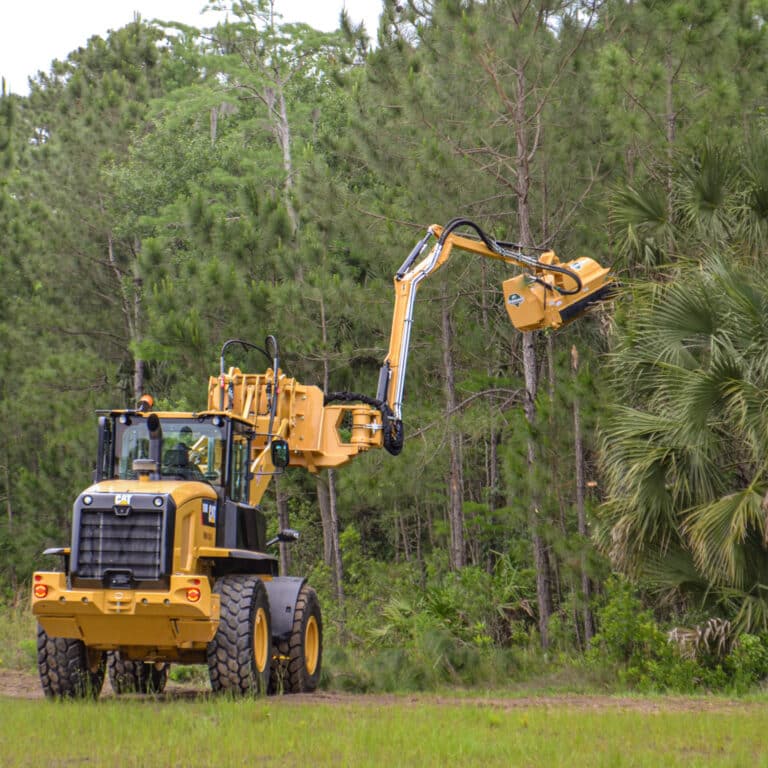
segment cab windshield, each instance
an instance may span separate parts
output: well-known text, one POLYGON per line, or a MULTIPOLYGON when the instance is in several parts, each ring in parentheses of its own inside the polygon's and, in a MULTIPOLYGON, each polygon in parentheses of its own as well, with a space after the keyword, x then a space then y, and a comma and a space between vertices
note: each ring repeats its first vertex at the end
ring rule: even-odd
MULTIPOLYGON (((215 426, 210 419, 161 419, 163 442, 161 461, 161 477, 207 481, 213 484, 221 484, 223 475, 225 452, 225 426, 215 426)), ((133 467, 134 459, 150 459, 150 443, 148 429, 144 418, 132 418, 126 424, 116 420, 115 463, 118 479, 134 479, 137 475, 133 467)))

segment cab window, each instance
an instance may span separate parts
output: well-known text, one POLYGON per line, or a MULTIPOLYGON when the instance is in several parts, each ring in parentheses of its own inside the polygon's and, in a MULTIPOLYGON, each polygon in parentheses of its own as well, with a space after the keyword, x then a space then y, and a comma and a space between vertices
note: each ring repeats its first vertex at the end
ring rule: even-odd
MULTIPOLYGON (((222 483, 225 451, 224 429, 211 423, 209 419, 161 419, 163 438, 160 473, 162 477, 206 481, 215 485, 222 483)), ((132 479, 137 477, 132 465, 135 459, 150 458, 150 444, 148 430, 144 419, 135 417, 116 422, 115 459, 117 476, 121 479, 132 479)))
POLYGON ((250 460, 250 448, 252 436, 252 432, 243 425, 235 422, 232 425, 231 474, 230 479, 229 497, 236 502, 247 503, 249 490, 250 460))

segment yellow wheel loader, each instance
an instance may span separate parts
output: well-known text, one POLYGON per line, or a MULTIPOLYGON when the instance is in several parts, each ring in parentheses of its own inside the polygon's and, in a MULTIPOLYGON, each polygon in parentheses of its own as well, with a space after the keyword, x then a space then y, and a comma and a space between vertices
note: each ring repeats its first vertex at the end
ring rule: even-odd
POLYGON ((170 662, 207 664, 212 690, 240 694, 251 692, 312 692, 318 687, 322 662, 322 616, 317 595, 304 578, 279 575, 277 558, 268 551, 275 543, 295 541, 299 533, 286 529, 267 542, 265 517, 259 505, 272 479, 289 468, 301 467, 311 472, 343 465, 372 448, 383 447, 394 456, 403 449, 402 398, 417 284, 445 264, 454 248, 503 261, 525 270, 504 283, 505 306, 513 323, 520 331, 560 327, 608 296, 614 284, 607 271, 588 257, 561 265, 552 251, 533 258, 512 244, 495 241, 471 221, 456 218, 444 228, 432 225, 395 275, 395 302, 389 350, 381 369, 376 397, 346 392, 324 394, 318 387, 301 384, 281 371, 278 341, 270 335, 262 348, 236 338, 222 347, 218 374, 209 380, 207 406, 196 412, 155 412, 151 397, 144 395, 136 408, 99 412, 95 480, 74 501, 71 545, 45 551, 60 558, 62 569, 33 574, 32 609, 38 621, 38 669, 45 695, 56 698, 98 696, 107 673, 115 692, 162 692, 170 662), (261 351, 268 362, 264 373, 247 373, 226 364, 226 354, 233 345, 261 351), (469 227, 478 237, 455 233, 469 227))

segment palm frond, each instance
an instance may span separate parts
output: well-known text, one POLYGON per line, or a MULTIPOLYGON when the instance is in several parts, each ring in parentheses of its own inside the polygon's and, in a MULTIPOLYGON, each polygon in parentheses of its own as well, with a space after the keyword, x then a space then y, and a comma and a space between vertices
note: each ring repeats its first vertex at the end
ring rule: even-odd
POLYGON ((758 252, 768 245, 768 137, 759 134, 747 143, 742 153, 741 163, 742 189, 735 217, 738 227, 736 234, 740 241, 744 242, 751 252, 758 252))
POLYGON ((608 497, 597 528, 601 548, 610 554, 614 564, 646 580, 671 599, 696 599, 704 610, 743 629, 768 626, 768 525, 762 498, 768 484, 768 291, 761 256, 768 245, 768 134, 739 150, 707 144, 674 168, 672 189, 655 186, 625 188, 611 195, 610 221, 622 251, 629 259, 641 260, 650 243, 655 258, 674 248, 677 261, 661 282, 632 285, 632 300, 617 321, 616 343, 608 362, 618 405, 611 406, 602 426, 601 457, 608 497))
POLYGON ((676 179, 676 209, 680 212, 682 226, 702 241, 720 245, 728 240, 732 227, 732 213, 734 189, 737 176, 733 153, 728 148, 706 142, 695 155, 682 164, 676 179))
POLYGON ((649 185, 640 190, 630 187, 618 190, 613 194, 610 205, 609 220, 611 226, 617 233, 620 252, 627 261, 640 263, 649 268, 656 268, 662 263, 664 254, 668 251, 673 237, 673 229, 669 220, 667 204, 664 190, 657 186, 649 185))
POLYGON ((733 589, 723 590, 719 602, 726 612, 734 617, 732 623, 736 634, 768 632, 768 587, 762 586, 749 592, 733 589))
POLYGON ((762 507, 762 495, 749 487, 742 491, 730 494, 711 502, 690 510, 683 523, 683 533, 688 537, 697 567, 713 582, 742 588, 749 583, 749 574, 745 568, 744 546, 749 535, 756 533, 762 541, 765 537, 765 513, 762 507))

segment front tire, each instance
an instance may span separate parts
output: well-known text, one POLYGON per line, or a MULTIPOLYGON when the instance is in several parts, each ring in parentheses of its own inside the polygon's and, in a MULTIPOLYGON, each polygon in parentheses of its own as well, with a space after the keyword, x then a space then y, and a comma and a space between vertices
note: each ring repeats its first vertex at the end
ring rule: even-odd
POLYGON ((270 611, 267 591, 262 581, 257 576, 245 575, 234 575, 220 578, 214 586, 214 592, 220 595, 220 623, 214 639, 208 644, 207 657, 211 685, 214 692, 226 692, 239 695, 250 693, 266 693, 269 681, 272 652, 270 611))
POLYGON ((272 691, 278 691, 282 685, 283 693, 310 693, 316 691, 320 679, 322 656, 322 619, 319 600, 314 589, 306 584, 300 590, 295 609, 292 630, 288 639, 279 642, 277 646, 277 656, 273 663, 271 685, 272 691))
POLYGON ((116 695, 128 693, 154 694, 163 692, 167 682, 169 665, 123 659, 119 651, 113 651, 108 656, 107 666, 110 682, 116 695))
POLYGON ((43 690, 46 698, 71 699, 98 698, 103 685, 105 673, 104 653, 87 648, 81 640, 69 638, 49 637, 43 628, 38 624, 37 638, 38 669, 43 690))

